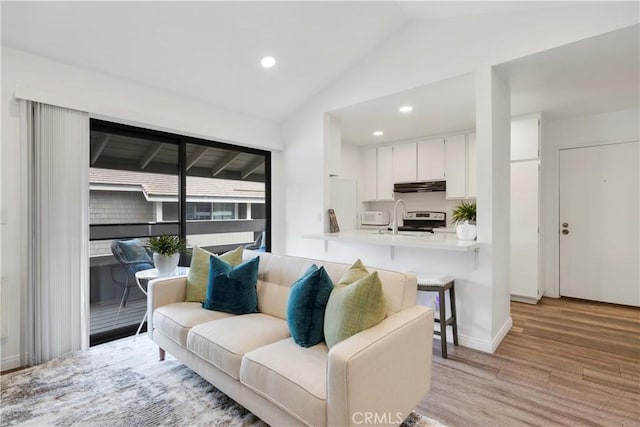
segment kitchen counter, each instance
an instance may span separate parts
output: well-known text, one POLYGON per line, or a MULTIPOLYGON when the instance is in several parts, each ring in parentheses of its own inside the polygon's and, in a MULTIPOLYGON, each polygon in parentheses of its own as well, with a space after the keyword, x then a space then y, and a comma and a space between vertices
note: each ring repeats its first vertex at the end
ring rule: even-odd
POLYGON ((403 232, 399 232, 396 236, 388 232, 380 234, 377 230, 365 229, 334 233, 312 234, 301 236, 304 238, 322 240, 326 242, 331 241, 349 242, 387 246, 393 249, 393 247, 406 247, 466 252, 475 250, 481 245, 476 241, 462 241, 457 239, 456 235, 446 232, 439 233, 403 232))

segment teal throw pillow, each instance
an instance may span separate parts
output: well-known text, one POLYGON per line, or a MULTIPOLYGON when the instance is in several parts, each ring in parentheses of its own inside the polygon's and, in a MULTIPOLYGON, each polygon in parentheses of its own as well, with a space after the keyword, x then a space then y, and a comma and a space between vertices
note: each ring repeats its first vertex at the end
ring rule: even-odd
POLYGON ((259 262, 259 256, 234 267, 233 265, 213 255, 210 259, 210 267, 206 297, 202 308, 235 314, 246 314, 258 311, 257 290, 257 285, 259 262))
POLYGON ((303 347, 308 348, 324 341, 324 319, 326 306, 333 287, 333 283, 323 267, 319 268, 314 264, 291 286, 287 307, 287 322, 294 342, 303 347))
POLYGON ((129 240, 124 240, 118 241, 118 245, 127 261, 151 261, 151 257, 150 257, 141 240, 137 239, 133 239, 129 240))

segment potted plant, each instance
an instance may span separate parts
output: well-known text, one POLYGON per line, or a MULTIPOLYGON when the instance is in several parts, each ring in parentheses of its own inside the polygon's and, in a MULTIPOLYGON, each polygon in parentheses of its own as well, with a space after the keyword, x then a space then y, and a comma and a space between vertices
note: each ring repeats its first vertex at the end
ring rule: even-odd
POLYGON ((477 236, 477 231, 475 223, 476 221, 476 202, 470 202, 462 201, 459 205, 454 208, 452 212, 452 222, 456 227, 456 233, 459 239, 467 241, 475 240, 477 236))
POLYGON ((147 245, 148 249, 152 251, 155 267, 161 275, 166 275, 171 273, 175 270, 179 263, 180 253, 186 251, 186 240, 176 235, 162 234, 163 235, 151 237, 147 245))

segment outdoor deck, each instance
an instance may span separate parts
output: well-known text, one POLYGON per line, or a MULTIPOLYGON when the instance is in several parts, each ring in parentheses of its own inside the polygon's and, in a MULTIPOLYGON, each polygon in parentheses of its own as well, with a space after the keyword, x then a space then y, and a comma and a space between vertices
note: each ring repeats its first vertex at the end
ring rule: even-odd
POLYGON ((143 318, 147 307, 146 297, 130 297, 127 301, 126 306, 120 309, 120 299, 114 299, 91 304, 90 309, 90 334, 93 335, 109 331, 115 329, 133 325, 139 325, 143 318))

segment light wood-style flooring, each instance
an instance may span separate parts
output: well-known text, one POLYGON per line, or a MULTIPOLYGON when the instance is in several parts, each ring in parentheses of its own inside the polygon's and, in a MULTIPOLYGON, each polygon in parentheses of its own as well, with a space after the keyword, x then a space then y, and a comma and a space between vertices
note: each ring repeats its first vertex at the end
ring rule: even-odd
POLYGON ((640 309, 636 308, 564 298, 559 299, 543 298, 537 306, 512 302, 511 311, 514 326, 493 355, 449 344, 448 360, 440 357, 440 341, 434 341, 432 384, 431 390, 416 410, 452 427, 468 426, 640 426, 640 309))

